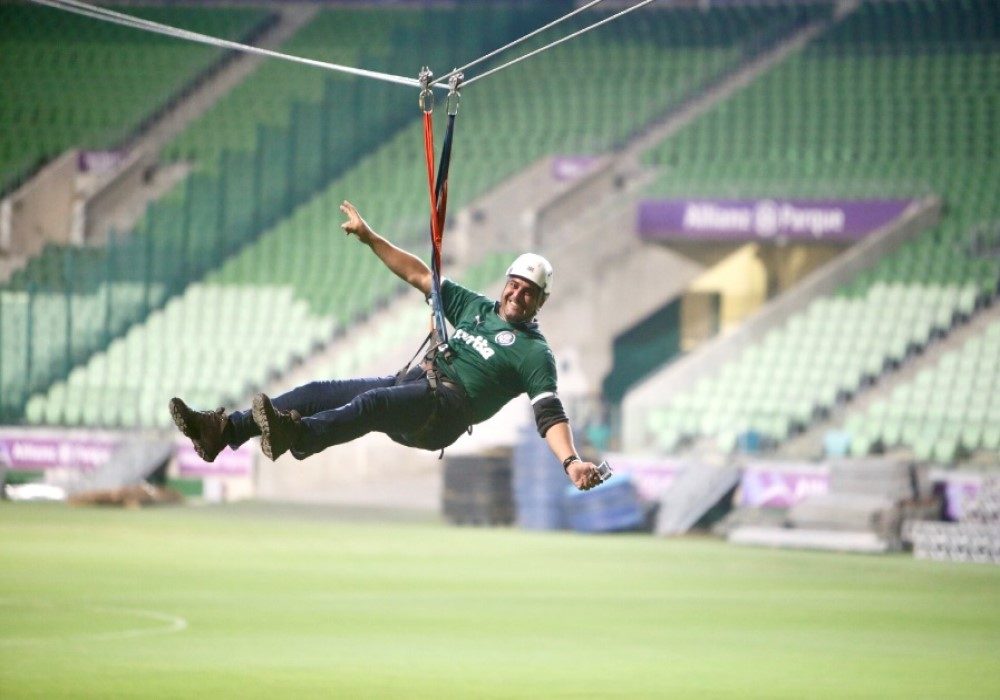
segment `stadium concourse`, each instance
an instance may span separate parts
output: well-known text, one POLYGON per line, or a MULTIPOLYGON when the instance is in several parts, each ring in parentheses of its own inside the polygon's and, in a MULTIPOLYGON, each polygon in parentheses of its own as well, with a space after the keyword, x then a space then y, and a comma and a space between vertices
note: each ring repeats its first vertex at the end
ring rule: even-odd
POLYGON ((666 535, 706 527, 739 543, 881 552, 911 547, 922 557, 1000 560, 998 524, 977 521, 977 539, 939 528, 929 546, 919 521, 960 521, 990 494, 1000 470, 1000 153, 1000 7, 989 0, 638 2, 240 2, 222 5, 147 2, 105 9, 61 0, 0 4, 3 99, 0 113, 0 449, 7 496, 77 494, 151 479, 196 499, 350 502, 439 510, 452 522, 585 531, 647 530, 666 535), (556 291, 539 320, 560 361, 560 392, 589 455, 609 458, 616 477, 591 493, 576 494, 529 428, 528 404, 517 401, 438 458, 371 437, 298 462, 268 463, 251 444, 206 465, 175 434, 165 405, 176 394, 199 408, 245 407, 256 391, 278 392, 308 379, 396 371, 423 338, 430 314, 364 248, 338 234, 340 201, 354 200, 374 226, 407 249, 427 253, 427 200, 416 73, 426 64, 440 75, 466 65, 450 180, 444 275, 495 294, 512 255, 531 248, 554 261, 556 291))

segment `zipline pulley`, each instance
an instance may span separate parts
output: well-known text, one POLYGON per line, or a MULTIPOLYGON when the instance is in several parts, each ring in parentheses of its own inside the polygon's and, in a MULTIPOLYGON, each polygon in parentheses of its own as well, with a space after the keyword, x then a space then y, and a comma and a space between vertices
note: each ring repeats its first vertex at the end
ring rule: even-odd
POLYGON ((421 89, 418 102, 422 112, 429 114, 433 112, 434 106, 434 96, 433 91, 430 86, 433 78, 433 73, 427 66, 423 66, 419 74, 418 79, 421 89))
POLYGON ((449 91, 446 102, 448 115, 453 116, 457 115, 460 104, 461 98, 459 87, 465 76, 459 72, 452 74, 448 81, 449 87, 449 91))

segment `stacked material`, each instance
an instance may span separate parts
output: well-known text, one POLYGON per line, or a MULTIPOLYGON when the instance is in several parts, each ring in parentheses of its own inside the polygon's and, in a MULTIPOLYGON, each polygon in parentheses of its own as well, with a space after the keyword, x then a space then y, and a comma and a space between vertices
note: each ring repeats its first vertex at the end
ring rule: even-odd
POLYGON ((511 495, 511 472, 509 455, 505 453, 498 456, 465 455, 448 457, 445 463, 442 502, 443 514, 450 523, 461 525, 507 525, 513 521, 514 507, 511 495))
POLYGON ((738 544, 775 547, 816 549, 865 553, 883 553, 900 549, 900 532, 904 506, 919 496, 917 478, 908 463, 885 459, 841 460, 829 464, 830 479, 828 492, 811 494, 795 503, 789 511, 783 527, 740 526, 733 529, 728 536, 729 541, 738 544))
POLYGON ((914 555, 922 559, 1000 564, 1000 478, 994 476, 983 480, 980 490, 967 508, 962 520, 955 523, 914 521, 907 524, 908 539, 912 540, 914 555))
POLYGON ((568 482, 561 465, 544 441, 540 440, 532 427, 527 427, 521 432, 512 456, 513 476, 513 492, 517 515, 516 521, 521 528, 536 530, 550 530, 566 528, 565 491, 568 482))
POLYGON ((582 532, 609 532, 641 529, 645 523, 645 510, 639 498, 634 484, 628 476, 619 475, 588 491, 579 491, 571 486, 566 489, 566 511, 571 529, 582 532))

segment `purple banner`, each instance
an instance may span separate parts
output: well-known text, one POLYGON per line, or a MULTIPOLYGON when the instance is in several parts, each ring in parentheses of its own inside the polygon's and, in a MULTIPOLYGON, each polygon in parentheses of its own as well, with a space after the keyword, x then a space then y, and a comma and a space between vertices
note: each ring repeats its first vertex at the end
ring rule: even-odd
POLYGON ((729 242, 770 240, 856 242, 898 218, 912 202, 905 199, 835 200, 679 199, 675 200, 645 200, 640 203, 637 226, 640 237, 646 240, 677 240, 701 242, 729 242))
POLYGON ((554 156, 551 161, 551 172, 554 179, 561 182, 575 180, 587 174, 593 170, 599 159, 594 156, 554 156))
POLYGON ((747 464, 742 473, 740 492, 740 503, 742 507, 767 508, 788 508, 810 495, 827 493, 829 486, 829 474, 827 468, 796 464, 759 462, 747 464))
POLYGON ((967 508, 976 498, 982 486, 982 475, 958 472, 946 473, 946 474, 938 472, 931 475, 931 481, 942 484, 945 503, 945 513, 948 519, 954 521, 962 521, 967 508))
MULTIPOLYGON (((23 432, 0 433, 0 462, 10 469, 21 471, 42 471, 50 469, 74 469, 90 471, 104 465, 121 443, 120 438, 83 435, 79 437, 23 432)), ((174 449, 180 474, 187 477, 249 477, 253 475, 254 448, 249 442, 236 451, 224 450, 213 463, 207 463, 199 458, 188 440, 176 442, 174 449)))
POLYGON ((12 470, 35 471, 58 468, 69 468, 90 471, 106 463, 114 450, 118 447, 120 441, 113 439, 97 439, 92 437, 70 438, 26 434, 0 435, 0 461, 12 470))
POLYGON ((254 453, 254 444, 246 443, 237 450, 224 449, 212 463, 205 462, 198 456, 190 442, 186 441, 176 443, 175 450, 179 472, 182 477, 249 477, 253 475, 254 453))
POLYGON ((663 493, 671 486, 676 477, 687 466, 682 461, 659 457, 637 457, 620 454, 607 454, 607 460, 613 469, 616 475, 626 475, 630 476, 638 494, 641 499, 648 502, 658 501, 663 493))
POLYGON ((78 154, 78 169, 82 172, 87 172, 97 174, 108 172, 119 166, 126 159, 126 152, 119 150, 105 150, 101 151, 93 150, 81 150, 78 154))

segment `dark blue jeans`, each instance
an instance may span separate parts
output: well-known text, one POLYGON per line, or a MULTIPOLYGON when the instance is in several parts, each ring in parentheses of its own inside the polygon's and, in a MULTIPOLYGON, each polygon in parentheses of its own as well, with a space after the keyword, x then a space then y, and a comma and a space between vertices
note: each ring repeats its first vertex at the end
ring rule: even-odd
MULTIPOLYGON (((292 444, 291 453, 299 460, 335 445, 345 443, 373 431, 382 432, 398 443, 423 449, 438 450, 452 444, 468 426, 467 398, 461 393, 442 385, 433 391, 424 373, 419 367, 414 367, 398 381, 395 376, 310 382, 272 399, 273 406, 281 411, 296 410, 302 417, 302 432, 292 444)), ((229 445, 234 449, 252 437, 261 435, 248 410, 230 413, 229 445)))

